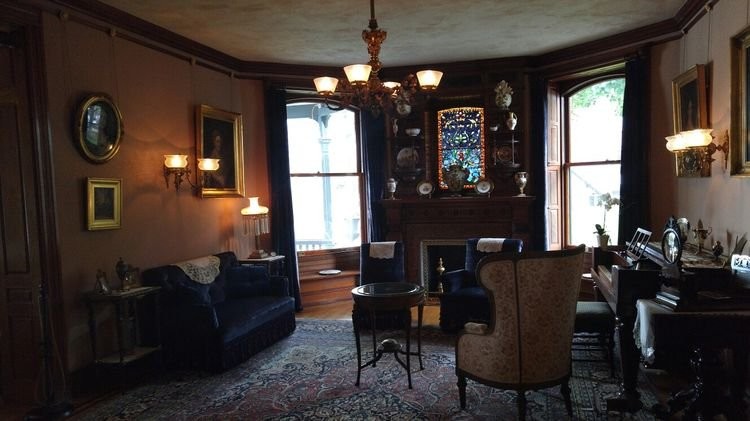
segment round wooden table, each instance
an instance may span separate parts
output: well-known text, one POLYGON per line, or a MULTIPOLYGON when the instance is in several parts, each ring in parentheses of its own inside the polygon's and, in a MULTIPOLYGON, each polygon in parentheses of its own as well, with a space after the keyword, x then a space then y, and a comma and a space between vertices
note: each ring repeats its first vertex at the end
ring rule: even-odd
POLYGON ((421 330, 425 297, 425 291, 422 286, 407 282, 385 282, 367 284, 352 289, 352 296, 355 303, 353 317, 354 331, 357 351, 358 371, 355 385, 359 386, 361 370, 370 365, 374 367, 384 353, 393 353, 399 364, 407 370, 408 387, 412 389, 410 355, 417 355, 419 359, 420 369, 423 369, 421 354, 421 330), (408 315, 408 321, 405 326, 406 340, 406 350, 402 350, 401 346, 396 340, 388 338, 382 341, 379 348, 376 344, 376 312, 381 311, 397 311, 404 310, 408 315), (360 335, 360 326, 363 315, 369 313, 370 317, 373 347, 373 358, 362 365, 360 335), (410 349, 411 319, 410 307, 418 306, 417 341, 417 353, 412 353, 410 349), (399 354, 405 355, 405 362, 399 358, 399 354))

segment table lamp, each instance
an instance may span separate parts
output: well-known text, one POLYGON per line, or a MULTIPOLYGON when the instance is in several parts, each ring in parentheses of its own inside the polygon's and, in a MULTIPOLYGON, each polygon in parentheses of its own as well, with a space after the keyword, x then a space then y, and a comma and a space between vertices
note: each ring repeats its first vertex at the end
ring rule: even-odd
POLYGON ((249 256, 250 259, 267 257, 268 253, 261 249, 260 244, 260 235, 270 233, 269 226, 268 207, 260 206, 258 197, 249 197, 249 207, 241 209, 244 221, 244 234, 247 235, 252 231, 255 239, 255 250, 249 256))

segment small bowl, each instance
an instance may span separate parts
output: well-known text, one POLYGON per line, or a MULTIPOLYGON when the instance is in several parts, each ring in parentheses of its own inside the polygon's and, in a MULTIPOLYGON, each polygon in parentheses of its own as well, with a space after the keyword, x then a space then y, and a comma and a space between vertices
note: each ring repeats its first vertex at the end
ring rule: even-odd
POLYGON ((405 133, 409 136, 417 136, 420 134, 421 130, 420 128, 407 128, 406 130, 405 128, 405 133))

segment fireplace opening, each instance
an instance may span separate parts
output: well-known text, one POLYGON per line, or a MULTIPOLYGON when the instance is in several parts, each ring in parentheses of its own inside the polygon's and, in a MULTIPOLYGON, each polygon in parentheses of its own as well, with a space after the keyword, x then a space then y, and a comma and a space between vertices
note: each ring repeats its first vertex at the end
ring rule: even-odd
POLYGON ((460 239, 447 239, 445 240, 425 240, 420 243, 420 273, 421 285, 430 293, 436 293, 439 289, 439 274, 437 269, 441 258, 445 271, 450 271, 464 268, 466 240, 460 239))

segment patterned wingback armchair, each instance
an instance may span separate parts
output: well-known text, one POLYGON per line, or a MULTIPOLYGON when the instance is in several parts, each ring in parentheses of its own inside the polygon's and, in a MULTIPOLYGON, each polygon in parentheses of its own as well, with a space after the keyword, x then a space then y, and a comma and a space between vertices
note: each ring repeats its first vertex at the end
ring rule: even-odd
MULTIPOLYGON (((403 243, 399 241, 391 242, 382 242, 362 243, 360 251, 360 274, 358 286, 371 283, 390 282, 405 282, 404 248, 403 243)), ((381 312, 376 315, 376 328, 402 328, 409 319, 403 312, 381 312)), ((370 314, 361 314, 360 326, 367 328, 371 327, 370 314)), ((353 308, 353 318, 357 315, 356 308, 353 308)))
POLYGON ((457 339, 456 350, 456 370, 461 408, 466 408, 466 379, 518 392, 518 405, 519 419, 525 419, 525 391, 550 387, 560 383, 568 414, 573 415, 568 382, 571 374, 571 346, 583 260, 584 245, 570 250, 494 255, 482 260, 477 269, 479 281, 489 294, 492 312, 489 324, 468 323, 457 339))
POLYGON ((519 239, 501 238, 471 238, 466 241, 465 264, 463 269, 444 272, 440 280, 444 292, 440 298, 440 323, 441 329, 447 332, 454 332, 463 328, 464 324, 470 321, 475 322, 489 322, 490 314, 489 301, 484 289, 478 285, 475 274, 476 266, 482 258, 496 252, 521 252, 523 247, 523 241, 519 239))

